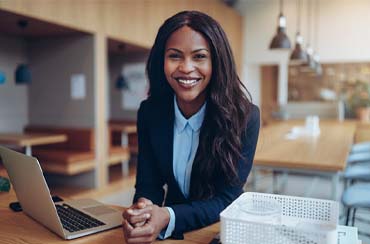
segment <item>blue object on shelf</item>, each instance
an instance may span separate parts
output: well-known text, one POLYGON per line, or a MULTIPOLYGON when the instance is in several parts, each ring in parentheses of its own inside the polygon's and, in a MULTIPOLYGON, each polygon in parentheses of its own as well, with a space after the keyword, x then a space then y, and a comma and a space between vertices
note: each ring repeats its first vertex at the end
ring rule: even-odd
POLYGON ((0 71, 0 85, 4 84, 5 83, 6 79, 5 73, 0 71))
POLYGON ((27 65, 25 64, 19 64, 15 72, 15 80, 16 84, 27 84, 31 83, 31 73, 27 65))
POLYGON ((115 85, 117 89, 122 90, 129 90, 129 86, 126 80, 122 74, 120 75, 119 76, 116 81, 116 84, 115 85))

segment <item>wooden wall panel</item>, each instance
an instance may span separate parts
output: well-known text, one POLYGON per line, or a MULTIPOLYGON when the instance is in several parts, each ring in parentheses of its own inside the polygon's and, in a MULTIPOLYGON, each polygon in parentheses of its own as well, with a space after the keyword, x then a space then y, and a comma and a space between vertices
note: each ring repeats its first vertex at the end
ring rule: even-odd
POLYGON ((236 11, 225 5, 218 0, 109 0, 3 0, 0 3, 0 9, 1 9, 28 16, 80 30, 93 33, 99 32, 111 37, 145 47, 150 48, 154 40, 156 32, 165 19, 174 14, 182 10, 189 10, 193 9, 202 11, 214 17, 222 26, 225 30, 232 46, 238 67, 241 68, 242 30, 242 18, 236 11))
POLYGON ((59 24, 79 30, 90 32, 97 32, 101 24, 100 14, 102 5, 99 1, 94 1, 80 0, 76 1, 70 0, 59 0, 61 1, 53 0, 4 0, 0 2, 0 9, 1 9, 28 16, 53 23, 59 24))

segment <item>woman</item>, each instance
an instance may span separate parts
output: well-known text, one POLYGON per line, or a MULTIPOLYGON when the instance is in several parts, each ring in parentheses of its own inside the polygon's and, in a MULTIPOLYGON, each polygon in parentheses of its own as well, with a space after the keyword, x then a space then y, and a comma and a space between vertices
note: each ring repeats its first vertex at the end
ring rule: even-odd
POLYGON ((224 32, 218 23, 207 15, 196 11, 183 11, 171 17, 160 27, 147 63, 147 72, 150 84, 149 97, 141 105, 138 114, 138 127, 139 149, 136 184, 136 191, 133 205, 123 213, 123 230, 127 243, 151 243, 158 237, 162 239, 168 237, 182 239, 184 232, 209 225, 219 220, 219 213, 242 193, 243 186, 251 169, 260 125, 258 108, 249 101, 242 88, 249 94, 237 76, 231 48, 224 32), (163 186, 167 185, 166 195, 163 186))

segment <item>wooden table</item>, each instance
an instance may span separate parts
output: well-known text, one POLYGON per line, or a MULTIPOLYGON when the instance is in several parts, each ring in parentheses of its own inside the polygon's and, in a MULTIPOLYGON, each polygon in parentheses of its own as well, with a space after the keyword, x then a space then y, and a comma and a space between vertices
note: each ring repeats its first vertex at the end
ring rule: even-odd
MULTIPOLYGON (((13 212, 8 207, 9 203, 17 200, 14 192, 12 190, 8 193, 0 193, 0 244, 19 244, 17 243, 29 244, 42 243, 55 244, 59 243, 66 244, 67 242, 43 226, 21 212, 13 212)), ((169 239, 164 241, 157 241, 158 244, 180 244, 201 243, 208 244, 219 231, 219 224, 215 224, 206 228, 185 234, 185 240, 178 241, 169 239)), ((69 241, 68 244, 101 243, 111 244, 112 243, 124 243, 123 233, 120 227, 112 230, 106 231, 69 241)))
POLYGON ((0 144, 17 146, 26 148, 26 154, 30 156, 32 156, 32 146, 48 144, 63 142, 67 140, 67 136, 62 134, 50 134, 28 133, 24 134, 8 133, 0 133, 0 144))
POLYGON ((262 169, 266 168, 286 172, 301 172, 319 175, 329 176, 332 180, 332 199, 336 201, 338 197, 337 188, 339 181, 339 173, 345 169, 347 157, 350 151, 356 128, 356 121, 346 121, 342 122, 330 120, 326 121, 320 121, 321 134, 315 137, 311 136, 301 136, 293 140, 285 138, 288 132, 295 126, 304 126, 304 121, 289 121, 277 122, 262 128, 260 132, 258 143, 254 160, 254 169, 262 169))
MULTIPOLYGON (((8 207, 9 203, 17 200, 14 192, 12 190, 8 193, 0 193, 0 244, 33 244, 38 243, 59 244, 65 244, 67 242, 43 226, 24 214, 23 212, 13 212, 8 207)), ((220 230, 220 224, 217 223, 202 229, 186 233, 184 240, 175 240, 169 239, 162 241, 156 241, 155 244, 191 244, 195 243, 200 244, 208 244, 220 230)), ((103 244, 120 243, 125 244, 123 233, 121 228, 118 228, 106 231, 68 241, 69 244, 91 244, 89 243, 103 244)), ((357 238, 353 238, 353 240, 348 240, 339 242, 345 244, 357 244, 357 238)), ((341 226, 340 231, 345 231, 354 227, 345 227, 341 226)), ((338 237, 347 235, 338 233, 338 237)), ((358 232, 356 229, 352 231, 358 232)))
POLYGON ((67 140, 67 136, 62 134, 42 134, 28 133, 24 134, 8 133, 0 133, 0 144, 18 146, 27 148, 26 149, 26 153, 27 155, 32 156, 32 151, 31 147, 35 145, 40 145, 56 143, 63 142, 67 140))

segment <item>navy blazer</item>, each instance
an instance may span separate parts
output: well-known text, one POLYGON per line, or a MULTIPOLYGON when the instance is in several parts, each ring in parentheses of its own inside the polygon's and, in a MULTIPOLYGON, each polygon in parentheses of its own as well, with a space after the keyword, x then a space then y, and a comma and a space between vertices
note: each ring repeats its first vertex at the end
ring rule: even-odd
MULTIPOLYGON (((216 191, 215 196, 207 200, 200 200, 194 201, 185 198, 178 185, 173 172, 173 141, 174 119, 174 111, 173 96, 169 100, 159 101, 152 99, 148 99, 142 102, 139 109, 137 122, 139 151, 138 156, 137 172, 134 201, 135 203, 141 196, 149 199, 155 204, 169 206, 173 209, 176 217, 175 226, 172 237, 178 239, 183 239, 183 233, 190 230, 197 229, 209 225, 218 221, 220 212, 234 200, 243 192, 242 185, 237 186, 225 185, 216 191), (167 194, 165 199, 163 186, 167 183, 168 189, 167 194)), ((242 138, 242 154, 246 160, 240 160, 238 166, 238 174, 241 182, 245 182, 251 170, 257 142, 260 124, 260 117, 258 108, 252 104, 252 109, 247 124, 247 130, 245 134, 245 138, 242 138)))

